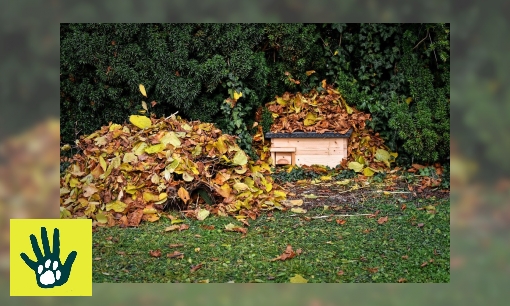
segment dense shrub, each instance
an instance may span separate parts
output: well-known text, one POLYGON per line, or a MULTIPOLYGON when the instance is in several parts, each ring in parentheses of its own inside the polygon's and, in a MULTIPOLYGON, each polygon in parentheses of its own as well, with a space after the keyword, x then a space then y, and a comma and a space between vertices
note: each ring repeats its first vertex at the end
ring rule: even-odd
MULTIPOLYGON (((144 84, 148 94, 146 101, 150 112, 160 116, 177 112, 185 118, 214 122, 227 133, 238 135, 240 145, 250 153, 252 128, 256 109, 286 91, 308 91, 319 86, 323 79, 338 86, 348 102, 374 115, 368 126, 380 133, 390 147, 400 153, 398 160, 402 163, 440 161, 449 157, 449 25, 435 24, 62 24, 61 29, 61 127, 62 143, 72 143, 77 136, 91 132, 110 121, 122 123, 131 115, 143 110, 137 84, 144 84), (225 103, 235 92, 243 94, 235 103, 225 103)), ((265 115, 263 125, 265 130, 271 120, 265 115)))

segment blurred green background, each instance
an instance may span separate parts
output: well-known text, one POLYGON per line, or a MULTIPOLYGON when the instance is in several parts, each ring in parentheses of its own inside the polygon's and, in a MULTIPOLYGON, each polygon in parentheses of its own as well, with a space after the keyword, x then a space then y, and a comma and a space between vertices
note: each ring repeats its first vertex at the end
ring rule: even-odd
POLYGON ((419 2, 415 5, 408 1, 391 1, 391 7, 376 1, 345 1, 341 2, 311 1, 304 3, 297 1, 218 1, 212 2, 175 1, 171 4, 154 1, 69 2, 56 0, 41 2, 22 0, 3 6, 1 15, 2 58, 0 69, 2 84, 0 91, 0 242, 1 304, 6 305, 35 305, 97 303, 117 305, 155 305, 171 303, 177 305, 255 305, 266 304, 295 305, 337 305, 341 304, 416 305, 442 304, 457 305, 502 305, 509 295, 506 281, 510 272, 508 231, 510 223, 510 162, 506 154, 510 148, 510 120, 509 89, 505 85, 509 71, 509 41, 505 39, 510 20, 504 14, 510 10, 509 1, 490 1, 481 6, 473 1, 452 2, 438 1, 419 2), (109 284, 94 285, 92 298, 8 298, 9 254, 9 218, 58 218, 58 139, 59 33, 59 22, 100 22, 122 22, 204 21, 213 22, 302 22, 306 21, 327 22, 451 22, 451 184, 452 188, 451 245, 451 285, 415 285, 407 284, 369 285, 292 285, 230 284, 221 285, 109 284))

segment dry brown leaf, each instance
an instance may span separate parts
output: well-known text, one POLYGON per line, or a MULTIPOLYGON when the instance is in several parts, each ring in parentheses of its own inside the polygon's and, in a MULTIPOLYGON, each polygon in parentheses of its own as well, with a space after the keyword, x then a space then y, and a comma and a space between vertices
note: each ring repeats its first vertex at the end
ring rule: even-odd
POLYGON ((377 224, 381 224, 381 225, 388 221, 388 216, 384 216, 386 217, 380 217, 377 222, 379 223, 377 224))

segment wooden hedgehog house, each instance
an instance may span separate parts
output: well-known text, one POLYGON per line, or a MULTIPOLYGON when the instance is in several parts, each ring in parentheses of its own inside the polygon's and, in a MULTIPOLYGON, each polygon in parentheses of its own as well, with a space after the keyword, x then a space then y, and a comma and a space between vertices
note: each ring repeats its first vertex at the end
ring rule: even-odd
POLYGON ((265 138, 271 139, 271 148, 270 150, 273 163, 273 166, 280 165, 297 165, 299 166, 306 165, 310 166, 314 164, 323 165, 333 168, 340 164, 343 158, 347 158, 347 150, 348 140, 352 133, 352 129, 344 134, 333 132, 319 133, 311 132, 275 133, 265 133, 265 138))

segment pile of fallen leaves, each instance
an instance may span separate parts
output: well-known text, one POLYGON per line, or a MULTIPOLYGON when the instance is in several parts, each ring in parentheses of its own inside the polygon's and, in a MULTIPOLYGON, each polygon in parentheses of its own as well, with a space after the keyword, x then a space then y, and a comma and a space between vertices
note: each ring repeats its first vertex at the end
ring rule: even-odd
POLYGON ((359 111, 353 107, 349 106, 341 94, 324 80, 322 83, 323 91, 313 90, 306 94, 299 93, 293 94, 286 92, 281 97, 277 96, 275 100, 266 104, 266 108, 271 112, 274 120, 270 130, 274 133, 311 132, 318 133, 333 132, 343 134, 352 131, 348 145, 348 158, 343 160, 341 165, 344 169, 348 168, 367 176, 372 176, 383 169, 388 169, 397 156, 397 153, 392 153, 379 135, 366 127, 366 121, 371 119, 370 115, 359 111))
POLYGON ((189 122, 174 116, 159 119, 133 115, 130 119, 131 124, 120 125, 111 123, 97 131, 76 141, 76 147, 81 151, 69 160, 71 164, 61 177, 60 184, 60 196, 61 218, 93 218, 97 224, 112 226, 136 226, 143 220, 154 222, 159 219, 164 209, 172 206, 185 211, 188 217, 194 217, 203 220, 211 213, 219 215, 234 215, 239 219, 248 218, 255 219, 261 210, 281 209, 287 194, 271 180, 269 163, 262 161, 252 161, 236 143, 236 137, 224 134, 212 124, 198 121, 189 122))

